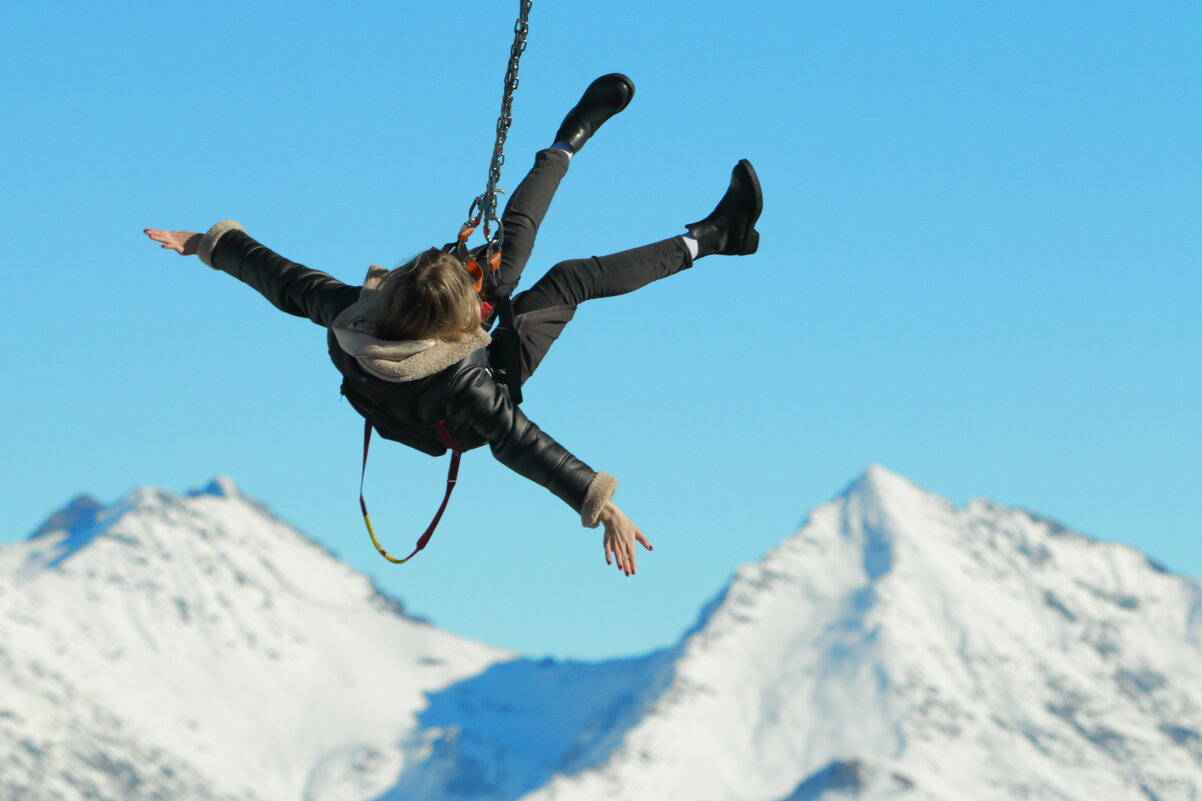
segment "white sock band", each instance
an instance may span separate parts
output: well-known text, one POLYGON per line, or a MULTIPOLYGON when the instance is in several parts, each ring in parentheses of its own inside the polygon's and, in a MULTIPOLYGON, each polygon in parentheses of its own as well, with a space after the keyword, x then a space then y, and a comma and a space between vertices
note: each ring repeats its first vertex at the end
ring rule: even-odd
POLYGON ((699 246, 697 239, 690 234, 680 236, 689 252, 692 259, 698 258, 699 246))
POLYGON ((557 141, 552 145, 550 149, 554 149, 562 151, 570 158, 574 155, 575 152, 569 145, 562 141, 557 141))

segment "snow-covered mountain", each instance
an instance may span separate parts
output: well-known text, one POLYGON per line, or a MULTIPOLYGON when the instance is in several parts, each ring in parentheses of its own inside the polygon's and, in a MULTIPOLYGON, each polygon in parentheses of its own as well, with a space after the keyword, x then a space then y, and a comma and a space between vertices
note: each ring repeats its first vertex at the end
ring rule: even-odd
POLYGON ((1026 512, 975 501, 962 509, 874 466, 757 564, 742 567, 676 646, 638 659, 589 664, 525 659, 461 639, 409 618, 360 576, 221 482, 188 498, 143 489, 111 508, 81 499, 56 515, 28 542, 0 548, 0 799, 280 799, 284 801, 671 801, 981 800, 1202 801, 1202 582, 1167 573, 1130 548, 1093 541, 1026 512))
MULTIPOLYGON (((880 467, 872 467, 834 501, 814 511, 806 525, 756 564, 742 567, 679 645, 648 666, 644 695, 630 705, 634 715, 616 719, 611 738, 593 747, 586 764, 566 763, 548 783, 522 796, 529 801, 602 801, 615 798, 654 801, 807 801, 842 799, 1189 801, 1202 800, 1202 582, 1168 574, 1131 548, 1089 540, 1029 513, 976 501, 961 509, 880 467)), ((519 797, 507 791, 464 793, 450 784, 411 786, 405 779, 435 771, 446 777, 503 773, 503 764, 481 771, 488 755, 505 751, 509 729, 500 713, 483 720, 472 705, 450 712, 461 685, 436 695, 422 720, 426 737, 435 743, 426 762, 414 760, 388 801, 519 797)))
POLYGON ((82 497, 54 516, 28 541, 0 548, 0 800, 142 799, 271 801, 308 799, 362 801, 394 783, 402 759, 399 745, 425 703, 424 693, 477 674, 510 654, 465 640, 406 617, 398 604, 379 593, 366 579, 220 480, 186 498, 155 490, 139 490, 109 508, 82 497))

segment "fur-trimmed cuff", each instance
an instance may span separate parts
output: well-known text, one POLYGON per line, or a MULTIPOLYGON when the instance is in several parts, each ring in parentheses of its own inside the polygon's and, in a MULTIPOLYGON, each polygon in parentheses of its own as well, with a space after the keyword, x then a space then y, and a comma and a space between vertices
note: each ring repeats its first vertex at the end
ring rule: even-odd
POLYGON ((233 220, 223 220, 211 227, 203 237, 199 245, 197 254, 201 261, 212 268, 216 269, 212 262, 212 253, 219 239, 226 233, 232 230, 246 231, 239 223, 233 220))
POLYGON ((603 472, 598 472, 588 486, 581 510, 582 523, 585 527, 596 528, 599 524, 599 516, 603 508, 612 498, 616 491, 618 479, 613 476, 603 472))

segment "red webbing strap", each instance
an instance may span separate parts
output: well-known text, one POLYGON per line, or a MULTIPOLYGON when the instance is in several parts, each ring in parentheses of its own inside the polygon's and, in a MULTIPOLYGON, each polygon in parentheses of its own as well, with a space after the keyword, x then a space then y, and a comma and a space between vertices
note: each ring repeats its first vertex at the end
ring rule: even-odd
POLYGON ((462 452, 444 422, 436 424, 435 429, 441 441, 452 453, 448 474, 446 490, 441 504, 434 518, 417 542, 413 551, 403 559, 398 559, 392 556, 383 548, 375 534, 365 502, 363 490, 369 446, 373 427, 371 422, 365 420, 363 456, 359 499, 362 512, 369 535, 378 552, 386 559, 395 564, 403 564, 426 547, 439 523, 448 503, 456 483, 462 452))

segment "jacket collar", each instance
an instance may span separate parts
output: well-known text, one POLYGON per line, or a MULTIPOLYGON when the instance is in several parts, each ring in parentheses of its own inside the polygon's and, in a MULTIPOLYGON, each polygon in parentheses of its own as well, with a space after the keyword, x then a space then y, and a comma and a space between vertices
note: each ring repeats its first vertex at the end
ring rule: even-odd
POLYGON ((340 347, 347 353, 355 358, 362 369, 369 374, 386 381, 401 382, 417 380, 439 372, 489 344, 492 338, 481 328, 451 339, 430 339, 403 341, 389 341, 376 338, 374 321, 380 285, 390 271, 378 265, 372 265, 364 282, 358 301, 345 309, 332 321, 331 329, 340 347))

